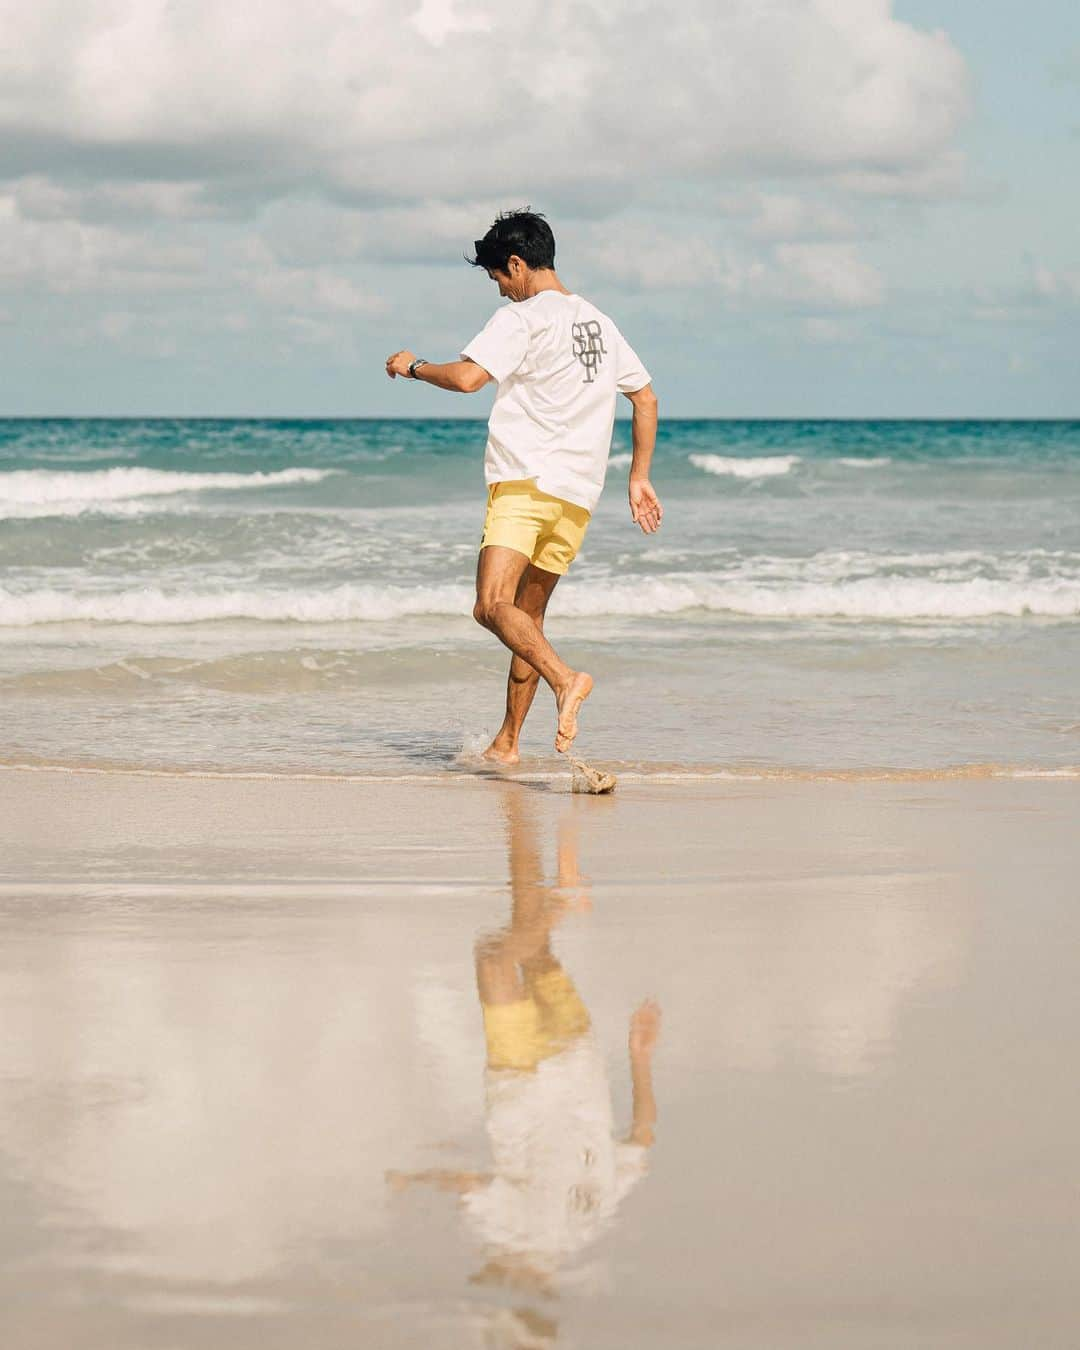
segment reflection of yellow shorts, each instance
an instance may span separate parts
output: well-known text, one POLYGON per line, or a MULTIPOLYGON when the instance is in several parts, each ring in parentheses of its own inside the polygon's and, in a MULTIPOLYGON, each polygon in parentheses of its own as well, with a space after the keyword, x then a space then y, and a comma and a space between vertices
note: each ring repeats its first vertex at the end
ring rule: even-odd
POLYGON ((572 982, 560 967, 535 974, 524 972, 526 997, 509 1004, 482 1004, 487 1048, 488 1067, 494 1069, 535 1070, 540 1061, 556 1054, 590 1028, 590 1018, 572 982))
POLYGON ((533 480, 512 480, 489 485, 487 510, 480 547, 491 546, 508 547, 527 556, 536 567, 557 574, 565 574, 581 546, 590 518, 590 512, 582 507, 540 491, 533 480))

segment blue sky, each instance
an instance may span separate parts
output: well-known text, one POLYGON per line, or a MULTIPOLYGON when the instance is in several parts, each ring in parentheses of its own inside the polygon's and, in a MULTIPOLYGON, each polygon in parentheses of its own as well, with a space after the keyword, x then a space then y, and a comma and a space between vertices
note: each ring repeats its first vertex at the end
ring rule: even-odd
POLYGON ((482 415, 491 396, 459 397, 384 379, 384 354, 404 345, 432 359, 453 357, 499 302, 493 286, 460 258, 498 209, 527 203, 546 211, 557 233, 562 278, 612 313, 644 357, 669 416, 1080 416, 1080 9, 1065 0, 993 8, 966 0, 686 0, 678 6, 591 0, 568 7, 545 0, 426 0, 400 11, 365 0, 241 0, 229 9, 209 0, 87 0, 83 5, 0 3, 0 414, 482 415))

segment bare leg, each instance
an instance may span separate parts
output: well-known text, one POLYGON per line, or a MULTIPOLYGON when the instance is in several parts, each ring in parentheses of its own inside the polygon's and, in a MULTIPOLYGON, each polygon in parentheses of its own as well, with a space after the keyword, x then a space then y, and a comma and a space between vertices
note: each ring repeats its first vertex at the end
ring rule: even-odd
POLYGON ((525 987, 521 972, 562 969, 550 946, 550 932, 567 910, 564 888, 572 885, 580 888, 579 900, 588 898, 588 887, 579 874, 576 833, 564 823, 559 836, 559 881, 557 887, 545 884, 536 822, 525 801, 516 794, 506 798, 511 899, 510 922, 506 927, 481 939, 476 946, 476 974, 481 1001, 489 1006, 517 1001, 525 996, 525 987))
MULTIPOLYGON (((536 670, 515 654, 511 660, 506 693, 506 709, 503 723, 484 755, 490 760, 507 765, 515 765, 520 761, 519 740, 524 722, 534 699, 540 678, 536 670)), ((542 633, 547 604, 560 576, 529 563, 519 583, 514 604, 532 617, 542 633)))
POLYGON ((550 948, 550 930, 560 911, 552 903, 552 890, 544 885, 541 855, 534 821, 516 796, 507 800, 511 902, 510 922, 505 928, 480 940, 476 948, 476 975, 481 1002, 489 1006, 517 1001, 526 996, 521 970, 529 966, 545 967, 556 964, 550 948))
POLYGON ((547 640, 535 619, 515 604, 518 587, 530 561, 525 555, 501 546, 490 546, 481 550, 477 572, 477 600, 473 611, 476 620, 491 631, 525 663, 533 668, 551 686, 556 698, 559 719, 554 747, 561 752, 567 750, 577 733, 577 711, 592 690, 593 680, 587 673, 574 670, 563 662, 547 640))

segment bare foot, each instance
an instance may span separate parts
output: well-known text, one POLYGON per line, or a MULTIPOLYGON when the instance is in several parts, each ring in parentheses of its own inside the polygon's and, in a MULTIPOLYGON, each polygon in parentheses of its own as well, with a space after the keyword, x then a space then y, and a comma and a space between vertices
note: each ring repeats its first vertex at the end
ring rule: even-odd
POLYGON ((577 672, 557 696, 558 726, 555 742, 555 749, 562 754, 569 748, 577 734, 577 713, 581 705, 591 692, 594 684, 592 677, 584 672, 577 672))
POLYGON ((520 755, 517 749, 505 749, 498 747, 494 741, 483 753, 482 758, 506 766, 516 766, 520 761, 520 755))

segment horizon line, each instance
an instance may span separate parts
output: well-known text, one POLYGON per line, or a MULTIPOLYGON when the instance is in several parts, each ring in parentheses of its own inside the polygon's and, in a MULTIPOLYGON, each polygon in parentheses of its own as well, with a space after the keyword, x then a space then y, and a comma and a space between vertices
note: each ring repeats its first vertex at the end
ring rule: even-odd
MULTIPOLYGON (((485 423, 487 416, 411 416, 395 415, 228 413, 0 413, 0 422, 35 421, 197 421, 362 422, 444 422, 485 423)), ((1079 412, 1072 415, 996 415, 962 414, 935 415, 925 414, 901 415, 785 415, 685 414, 661 416, 660 424, 676 422, 770 422, 815 422, 832 423, 885 422, 908 423, 985 422, 1016 423, 1034 422, 1057 423, 1080 422, 1079 412)), ((615 421, 630 423, 631 417, 618 415, 615 421)))

